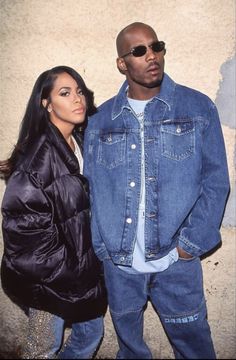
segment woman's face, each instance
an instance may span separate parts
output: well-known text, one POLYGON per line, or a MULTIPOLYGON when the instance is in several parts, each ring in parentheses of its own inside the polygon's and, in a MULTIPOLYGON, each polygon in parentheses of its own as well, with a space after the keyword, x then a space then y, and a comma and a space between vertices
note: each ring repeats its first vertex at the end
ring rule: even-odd
MULTIPOLYGON (((54 86, 50 94, 51 101, 48 106, 48 110, 50 117, 51 122, 60 129, 63 133, 69 131, 73 129, 75 125, 83 123, 85 119, 86 111, 86 100, 84 95, 82 91, 78 86, 77 82, 66 72, 58 75, 54 83, 54 86)), ((45 98, 43 101, 43 106, 47 106, 47 101, 45 98)))

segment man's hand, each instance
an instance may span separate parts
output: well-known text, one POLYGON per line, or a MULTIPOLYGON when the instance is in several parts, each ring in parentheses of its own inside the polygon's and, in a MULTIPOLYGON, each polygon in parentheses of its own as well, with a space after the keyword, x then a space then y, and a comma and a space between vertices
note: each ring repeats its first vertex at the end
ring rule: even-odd
POLYGON ((177 245, 177 250, 180 258, 182 258, 189 259, 194 257, 179 247, 177 245))

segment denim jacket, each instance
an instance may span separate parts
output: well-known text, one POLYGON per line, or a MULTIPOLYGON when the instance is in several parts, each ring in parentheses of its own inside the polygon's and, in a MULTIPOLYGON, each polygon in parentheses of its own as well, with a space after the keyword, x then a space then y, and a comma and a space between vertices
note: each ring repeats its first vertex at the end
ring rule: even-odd
MULTIPOLYGON (((205 95, 197 91, 175 83, 165 73, 160 92, 146 105, 144 115, 145 186, 146 190, 145 239, 145 260, 149 261, 161 258, 178 245, 184 250, 194 256, 199 256, 214 248, 221 240, 219 230, 229 189, 228 170, 224 142, 217 110, 213 102, 205 95)), ((100 259, 111 258, 115 264, 131 266, 136 234, 140 196, 141 172, 141 150, 140 125, 127 101, 126 90, 128 85, 125 81, 118 94, 100 106, 97 113, 90 118, 85 134, 84 151, 84 175, 89 179, 92 211, 92 229, 94 250, 100 259)))

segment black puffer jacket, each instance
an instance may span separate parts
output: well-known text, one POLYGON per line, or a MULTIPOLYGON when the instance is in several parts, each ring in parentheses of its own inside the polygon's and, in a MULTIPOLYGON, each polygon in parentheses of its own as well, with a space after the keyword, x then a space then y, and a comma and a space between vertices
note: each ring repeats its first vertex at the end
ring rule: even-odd
POLYGON ((3 290, 15 301, 22 305, 44 310, 58 315, 66 319, 74 321, 81 321, 96 317, 104 313, 106 309, 106 297, 101 270, 101 265, 92 248, 91 239, 89 213, 88 185, 86 179, 81 175, 77 159, 59 131, 53 124, 49 123, 47 131, 33 147, 10 178, 7 185, 2 204, 4 249, 1 268, 1 277, 3 290))

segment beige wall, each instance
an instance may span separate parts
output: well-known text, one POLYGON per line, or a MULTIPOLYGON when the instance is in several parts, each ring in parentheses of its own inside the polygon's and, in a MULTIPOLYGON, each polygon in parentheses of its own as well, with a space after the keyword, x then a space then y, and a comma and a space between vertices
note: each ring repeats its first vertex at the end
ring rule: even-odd
MULTIPOLYGON (((176 81, 204 92, 215 102, 221 85, 225 80, 222 66, 235 58, 235 0, 99 0, 0 0, 1 10, 0 54, 1 58, 0 71, 0 106, 1 110, 0 125, 0 159, 5 158, 14 144, 18 133, 18 127, 35 80, 42 71, 57 65, 66 65, 71 66, 81 73, 89 87, 94 90, 97 105, 115 94, 124 79, 116 68, 115 38, 121 28, 134 21, 146 22, 155 28, 159 38, 167 43, 166 72, 176 81)), ((236 355, 235 342, 235 228, 231 226, 222 226, 223 246, 210 257, 203 260, 206 293, 208 304, 210 323, 218 357, 234 359, 236 355)), ((0 355, 19 352, 26 327, 26 317, 0 291, 0 355)), ((157 318, 149 305, 145 321, 145 336, 156 358, 174 358, 171 350, 157 318)), ((235 190, 234 152, 235 148, 235 124, 221 119, 225 138, 231 183, 231 187, 235 190)), ((115 337, 108 313, 106 317, 106 334, 98 356, 113 358, 117 347, 115 337)), ((235 82, 227 87, 232 97, 221 101, 222 108, 232 106, 235 120, 235 108, 232 101, 235 95, 235 82)), ((0 187, 0 201, 5 188, 2 181, 0 187)), ((231 79, 236 73, 231 71, 231 79)), ((235 210, 230 207, 229 214, 235 210)), ((0 239, 0 250, 3 243, 0 239)))

